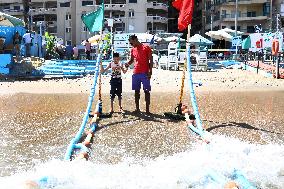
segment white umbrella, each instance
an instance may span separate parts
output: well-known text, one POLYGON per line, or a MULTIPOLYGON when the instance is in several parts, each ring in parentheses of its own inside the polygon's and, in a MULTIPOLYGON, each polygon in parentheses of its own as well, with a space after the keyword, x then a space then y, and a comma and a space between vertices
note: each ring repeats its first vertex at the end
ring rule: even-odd
POLYGON ((179 41, 177 40, 184 41, 186 40, 182 38, 179 39, 179 37, 173 36, 172 37, 168 37, 164 38, 163 39, 168 42, 175 41, 179 41))
MULTIPOLYGON (((225 32, 230 34, 235 35, 235 33, 236 31, 229 28, 224 28, 220 30, 226 31, 225 32)), ((242 35, 244 32, 237 31, 237 35, 242 35)))
POLYGON ((188 42, 192 44, 199 44, 208 45, 212 45, 213 43, 213 42, 205 38, 198 34, 195 34, 195 35, 189 38, 188 42))
POLYGON ((228 41, 232 41, 232 35, 229 34, 223 30, 219 30, 217 31, 210 31, 205 33, 206 35, 214 39, 216 39, 228 41))

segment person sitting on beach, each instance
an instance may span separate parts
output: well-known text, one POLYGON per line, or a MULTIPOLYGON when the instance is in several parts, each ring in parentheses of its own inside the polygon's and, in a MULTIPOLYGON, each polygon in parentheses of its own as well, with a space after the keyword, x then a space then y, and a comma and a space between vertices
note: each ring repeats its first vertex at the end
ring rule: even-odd
POLYGON ((110 92, 111 103, 110 114, 112 114, 114 109, 113 106, 115 95, 118 97, 120 111, 121 113, 125 112, 123 110, 121 101, 122 97, 122 85, 121 72, 126 73, 127 69, 123 68, 124 67, 120 64, 120 60, 119 53, 113 53, 113 62, 112 62, 104 69, 101 64, 101 73, 103 73, 107 71, 107 70, 111 68, 112 70, 110 84, 111 87, 110 92))

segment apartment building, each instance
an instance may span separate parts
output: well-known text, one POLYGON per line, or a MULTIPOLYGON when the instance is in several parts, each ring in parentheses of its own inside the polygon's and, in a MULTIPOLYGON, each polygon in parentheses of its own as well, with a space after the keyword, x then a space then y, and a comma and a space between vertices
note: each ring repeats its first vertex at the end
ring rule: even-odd
MULTIPOLYGON (((267 31, 271 29, 271 13, 270 15, 271 0, 238 0, 238 15, 237 30, 244 32, 247 34, 255 32, 255 25, 261 25, 263 31, 267 31)), ((226 27, 228 28, 235 29, 235 20, 236 4, 236 0, 206 0, 203 5, 204 6, 203 10, 204 10, 203 14, 204 18, 203 22, 205 27, 205 31, 222 29, 226 27)))
MULTIPOLYGON (((80 44, 84 40, 95 34, 89 32, 81 20, 82 15, 96 10, 97 8, 96 0, 30 0, 29 18, 32 30, 33 29, 38 31, 41 26, 43 31, 46 31, 63 39, 66 44, 80 44)), ((168 32, 168 0, 104 0, 105 8, 105 25, 107 30, 110 30, 106 23, 109 18, 114 19, 113 32, 116 33, 130 32, 137 33, 149 32, 153 33, 168 32)), ((9 14, 23 19, 24 8, 21 0, 0 0, 0 11, 2 11, 9 14)))

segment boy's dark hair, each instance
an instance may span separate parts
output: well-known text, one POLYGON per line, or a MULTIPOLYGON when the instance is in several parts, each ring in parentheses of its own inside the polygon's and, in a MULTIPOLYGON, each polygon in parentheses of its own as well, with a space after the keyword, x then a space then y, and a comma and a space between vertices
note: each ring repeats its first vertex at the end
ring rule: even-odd
POLYGON ((134 34, 129 36, 129 40, 133 40, 138 39, 136 35, 134 34))
POLYGON ((119 57, 119 53, 115 52, 113 53, 113 57, 119 57))

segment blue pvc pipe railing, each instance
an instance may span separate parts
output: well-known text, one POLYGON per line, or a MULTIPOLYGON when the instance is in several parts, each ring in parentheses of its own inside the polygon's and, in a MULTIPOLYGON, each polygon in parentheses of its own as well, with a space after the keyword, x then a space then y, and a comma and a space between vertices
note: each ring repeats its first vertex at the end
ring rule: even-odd
MULTIPOLYGON (((192 78, 191 66, 190 57, 190 47, 188 47, 187 50, 187 63, 188 81, 190 92, 190 96, 193 109, 196 120, 197 127, 193 126, 192 124, 188 124, 188 127, 194 132, 202 137, 204 137, 204 134, 205 132, 202 127, 202 122, 199 114, 198 107, 196 99, 196 97, 194 89, 194 84, 192 78)), ((242 186, 242 189, 256 189, 241 173, 240 171, 235 170, 233 174, 233 178, 242 186)), ((225 181, 226 181, 224 177, 220 177, 217 173, 212 171, 210 174, 209 174, 212 179, 219 182, 220 183, 225 183, 225 181)))
POLYGON ((196 97, 194 89, 194 87, 192 79, 191 65, 190 56, 190 45, 187 49, 187 67, 188 77, 188 81, 190 92, 191 101, 194 112, 195 118, 196 116, 196 120, 197 128, 201 131, 199 132, 203 132, 202 124, 198 109, 197 100, 196 102, 196 97))
MULTIPOLYGON (((79 130, 75 136, 71 141, 67 149, 64 159, 66 160, 70 160, 71 158, 71 156, 75 146, 75 144, 77 144, 81 137, 84 131, 89 118, 89 116, 94 98, 96 90, 96 86, 100 70, 99 71, 100 66, 99 66, 101 58, 101 52, 97 57, 95 74, 94 79, 93 86, 91 89, 90 96, 89 94, 89 99, 85 114, 83 118, 83 120, 79 129, 79 130)), ((99 103, 101 103, 100 101, 99 103)), ((98 107, 100 107, 99 105, 98 107)))

